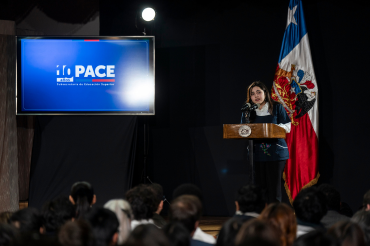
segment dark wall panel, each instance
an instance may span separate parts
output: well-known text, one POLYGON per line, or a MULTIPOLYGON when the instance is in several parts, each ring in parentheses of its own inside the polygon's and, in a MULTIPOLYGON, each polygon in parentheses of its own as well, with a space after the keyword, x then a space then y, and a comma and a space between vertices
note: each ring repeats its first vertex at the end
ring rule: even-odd
POLYGON ((125 193, 130 187, 132 182, 133 162, 133 154, 135 150, 136 128, 136 116, 37 116, 32 160, 31 171, 29 206, 39 208, 46 202, 60 195, 69 195, 72 184, 78 181, 88 181, 93 185, 97 198, 97 204, 102 205, 110 199, 117 198, 123 198, 125 193))

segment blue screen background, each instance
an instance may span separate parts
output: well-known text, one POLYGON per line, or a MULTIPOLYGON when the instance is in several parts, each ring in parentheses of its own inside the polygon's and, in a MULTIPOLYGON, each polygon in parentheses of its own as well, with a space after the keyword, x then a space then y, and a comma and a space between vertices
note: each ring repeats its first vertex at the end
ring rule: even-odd
MULTIPOLYGON (((82 40, 74 40, 58 39, 50 40, 36 39, 22 39, 21 44, 21 93, 22 99, 21 108, 22 112, 33 111, 131 111, 149 111, 150 107, 154 102, 154 81, 153 72, 149 62, 150 53, 149 40, 101 40, 97 42, 89 42, 82 40), (86 69, 89 64, 95 69, 98 65, 115 65, 114 71, 115 77, 84 77, 83 73, 79 77, 75 77, 75 65, 82 65, 86 69), (57 78, 66 78, 74 77, 74 82, 57 82, 57 78), (116 82, 91 82, 92 79, 114 79, 116 82), (77 82, 76 79, 85 80, 84 82, 77 82), (63 75, 63 64, 66 66, 63 75), (67 75, 68 68, 72 72, 67 75), (59 75, 56 74, 59 69, 59 75)), ((107 73, 107 70, 100 70, 100 73, 107 73)))

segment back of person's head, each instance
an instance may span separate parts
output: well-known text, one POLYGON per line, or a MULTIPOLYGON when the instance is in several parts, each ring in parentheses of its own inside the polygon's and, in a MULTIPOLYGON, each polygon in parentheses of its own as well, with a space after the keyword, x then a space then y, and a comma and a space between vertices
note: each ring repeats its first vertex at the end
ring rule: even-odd
POLYGON ((45 228, 46 232, 54 232, 58 230, 62 225, 68 221, 72 220, 72 218, 75 218, 75 207, 70 201, 68 198, 63 196, 46 203, 41 211, 41 212, 43 219, 43 224, 45 228))
POLYGON ((92 209, 84 215, 84 219, 89 222, 92 228, 95 238, 96 242, 96 246, 104 246, 117 243, 118 238, 118 234, 119 222, 115 213, 108 209, 96 207, 92 209))
MULTIPOLYGON (((259 219, 251 219, 243 224, 238 233, 235 239, 235 245, 238 246, 243 246, 247 245, 249 246, 251 243, 248 241, 252 238, 256 238, 264 240, 262 241, 267 241, 266 244, 262 244, 265 245, 272 245, 281 246, 279 238, 279 233, 276 229, 276 228, 264 221, 259 219)), ((257 244, 253 244, 254 245, 259 245, 257 244)))
POLYGON ((76 218, 83 217, 84 213, 88 212, 92 204, 93 205, 96 201, 96 197, 94 193, 94 190, 90 183, 86 182, 77 182, 75 183, 74 183, 71 189, 70 197, 69 197, 72 203, 76 205, 76 218))
POLYGON ((135 221, 136 220, 138 220, 149 219, 153 217, 153 213, 157 210, 156 196, 153 191, 153 190, 148 187, 147 185, 142 184, 135 187, 128 191, 127 190, 126 197, 127 201, 130 203, 133 213, 135 221))
POLYGON ((253 185, 248 185, 241 187, 238 191, 236 197, 236 201, 238 204, 239 209, 242 213, 251 212, 261 213, 264 208, 265 208, 266 204, 266 199, 263 191, 261 187, 253 185))
POLYGON ((363 206, 365 210, 370 210, 370 190, 368 191, 364 194, 363 201, 363 206))
POLYGON ((18 228, 21 233, 34 232, 35 232, 39 233, 42 226, 42 218, 38 210, 35 208, 28 207, 17 211, 13 213, 8 222, 17 228, 18 228))
POLYGON ((66 222, 60 229, 58 236, 59 243, 63 246, 94 246, 95 242, 94 235, 92 231, 92 229, 88 222, 85 221, 80 219, 80 220, 66 222))
POLYGON ((138 226, 133 230, 125 244, 127 246, 170 246, 169 242, 163 231, 159 229, 154 225, 150 224, 146 224, 144 225, 140 225, 138 226))
POLYGON ((349 221, 340 221, 342 222, 338 222, 328 229, 328 234, 336 238, 338 242, 339 242, 341 246, 365 246, 365 239, 364 234, 360 226, 356 223, 349 221))
POLYGON ((334 210, 339 211, 340 209, 340 205, 341 199, 339 191, 333 186, 328 184, 323 184, 318 187, 318 189, 325 195, 325 199, 327 207, 330 210, 334 210))
POLYGON ((269 224, 275 227, 279 232, 281 244, 283 246, 288 246, 292 245, 296 237, 297 228, 297 224, 293 209, 286 204, 282 203, 272 203, 267 206, 262 212, 259 218, 265 221, 269 224))
POLYGON ((131 231, 131 218, 133 218, 133 216, 130 204, 125 200, 121 199, 115 199, 108 201, 104 206, 104 208, 108 209, 114 212, 116 215, 119 221, 120 227, 119 225, 119 229, 118 244, 120 245, 124 243, 127 239, 131 231))
POLYGON ((16 228, 14 226, 4 223, 0 223, 0 246, 7 246, 12 244, 14 239, 16 238, 17 234, 16 228))
POLYGON ((170 207, 169 216, 170 221, 173 222, 177 221, 182 223, 189 231, 191 233, 196 230, 197 224, 200 219, 202 211, 202 204, 200 200, 196 196, 190 195, 183 195, 173 200, 170 207))
POLYGON ((173 195, 173 199, 175 199, 180 196, 185 195, 192 195, 198 197, 198 198, 202 203, 203 199, 203 196, 201 191, 197 186, 193 184, 187 183, 188 184, 183 184, 179 186, 174 190, 173 195))
POLYGON ((312 231, 307 233, 299 237, 294 241, 293 246, 338 246, 341 244, 338 244, 336 240, 331 236, 326 234, 326 230, 314 230, 312 231))
POLYGON ((225 222, 220 231, 217 239, 216 246, 234 246, 235 244, 235 239, 240 229, 245 221, 245 219, 241 217, 234 217, 225 222))
POLYGON ((155 193, 156 199, 157 208, 162 205, 163 208, 163 199, 164 195, 163 192, 163 188, 160 184, 154 183, 150 184, 149 186, 153 191, 155 193))
POLYGON ((327 213, 327 209, 325 201, 325 195, 315 187, 310 187, 301 190, 297 195, 293 203, 294 210, 297 218, 302 221, 317 224, 319 224, 323 216, 327 213))
POLYGON ((189 246, 190 244, 190 233, 188 229, 180 222, 171 222, 167 224, 164 226, 163 231, 167 237, 171 246, 189 246))
POLYGON ((362 229, 364 233, 365 237, 365 241, 366 245, 370 245, 370 211, 361 210, 356 213, 355 213, 351 219, 352 222, 358 223, 358 224, 362 229))
POLYGON ((9 223, 9 220, 13 213, 14 212, 5 211, 7 212, 1 212, 0 215, 0 223, 9 223))

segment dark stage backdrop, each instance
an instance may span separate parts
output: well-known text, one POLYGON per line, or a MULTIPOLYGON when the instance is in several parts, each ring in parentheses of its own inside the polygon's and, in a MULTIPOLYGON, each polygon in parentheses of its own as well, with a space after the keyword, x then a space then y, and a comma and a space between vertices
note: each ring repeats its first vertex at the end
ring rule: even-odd
MULTIPOLYGON (((236 189, 247 182, 248 173, 246 153, 247 141, 222 140, 222 123, 238 123, 240 119, 240 107, 245 99, 246 87, 255 80, 261 80, 271 87, 286 24, 288 1, 230 1, 218 4, 214 2, 208 4, 204 1, 144 1, 157 9, 157 16, 154 24, 146 29, 148 35, 156 35, 156 115, 140 119, 139 130, 143 129, 142 124, 147 121, 149 128, 148 174, 153 181, 163 184, 166 197, 171 199, 173 190, 181 183, 189 182, 194 183, 202 189, 205 199, 205 215, 231 215, 235 211, 234 196, 236 189)), ((331 183, 339 189, 343 199, 355 210, 361 204, 362 196, 370 187, 368 176, 370 169, 368 153, 367 108, 367 94, 370 90, 367 72, 370 63, 368 59, 370 38, 364 32, 369 29, 368 13, 370 8, 361 1, 352 1, 344 4, 338 1, 304 1, 305 16, 319 91, 320 128, 319 132, 320 152, 319 162, 321 176, 319 182, 331 183)), ((100 35, 141 35, 141 30, 135 28, 136 11, 145 4, 143 0, 134 2, 108 0, 100 2, 100 35)), ((143 141, 139 137, 137 167, 142 169, 143 141)))
POLYGON ((130 187, 132 182, 133 164, 136 142, 136 116, 37 116, 35 124, 35 133, 32 157, 29 206, 39 208, 46 202, 60 195, 69 195, 72 184, 78 181, 88 181, 93 185, 97 198, 97 204, 102 205, 110 199, 117 198, 123 198, 125 193, 130 187))

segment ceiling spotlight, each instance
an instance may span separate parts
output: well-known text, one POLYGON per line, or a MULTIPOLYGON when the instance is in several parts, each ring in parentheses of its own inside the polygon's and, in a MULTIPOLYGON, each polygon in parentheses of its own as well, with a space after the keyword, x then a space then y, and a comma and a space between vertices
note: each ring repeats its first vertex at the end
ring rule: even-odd
POLYGON ((142 18, 146 21, 150 21, 154 20, 155 14, 156 14, 153 8, 145 8, 142 12, 142 18))

